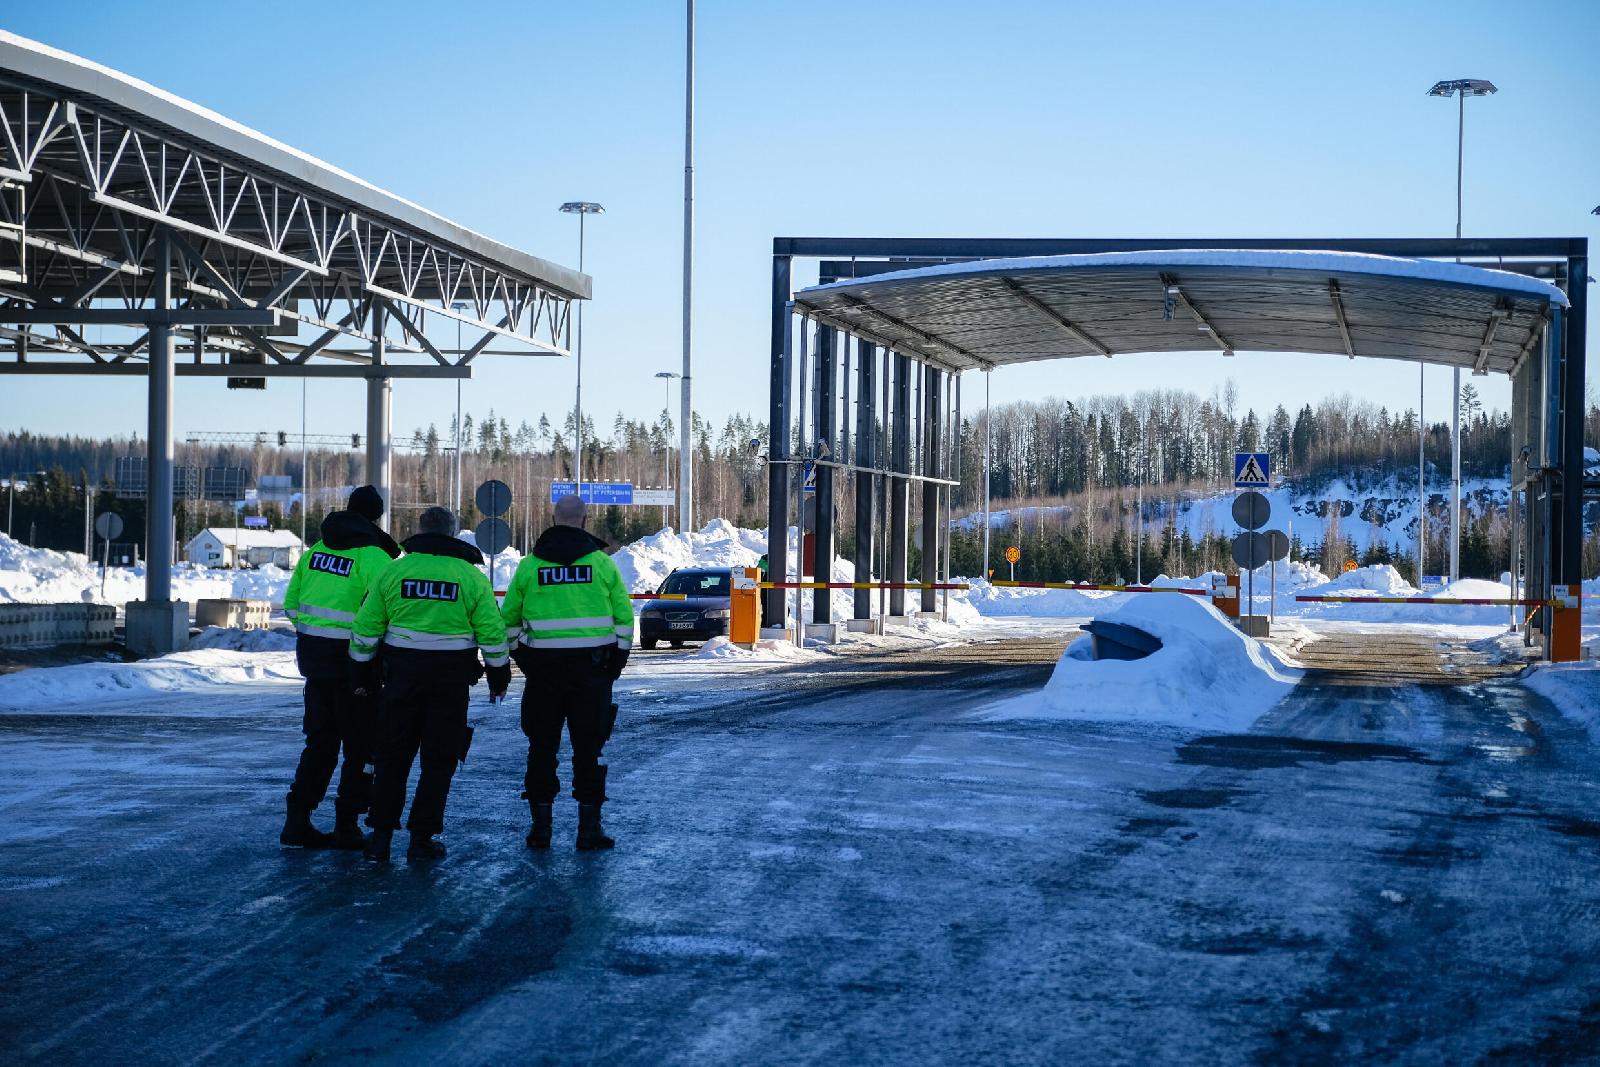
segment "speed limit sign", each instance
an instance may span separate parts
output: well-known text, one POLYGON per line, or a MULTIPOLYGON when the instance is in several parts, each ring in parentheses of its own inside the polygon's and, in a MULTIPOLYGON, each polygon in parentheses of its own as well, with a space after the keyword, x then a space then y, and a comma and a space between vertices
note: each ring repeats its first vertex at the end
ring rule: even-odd
POLYGON ((1019 547, 1015 545, 1011 545, 1005 549, 1004 556, 1007 562, 1014 565, 1020 561, 1021 556, 1019 547))

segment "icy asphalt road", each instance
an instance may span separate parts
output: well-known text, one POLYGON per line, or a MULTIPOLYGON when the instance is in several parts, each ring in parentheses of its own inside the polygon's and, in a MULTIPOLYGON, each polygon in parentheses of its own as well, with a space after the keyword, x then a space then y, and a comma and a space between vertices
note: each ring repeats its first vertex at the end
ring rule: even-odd
MULTIPOLYGON (((7 770, 0 789, 0 1059, 7 1062, 291 1062, 372 1058, 443 1063, 927 1063, 1584 1062, 1600 1050, 1600 752, 1545 704, 1454 650, 1440 668, 1426 639, 1413 635, 1352 647, 1348 636, 1309 646, 1312 678, 1246 737, 1078 723, 977 724, 966 711, 1044 681, 1062 641, 1039 638, 745 675, 690 700, 664 692, 631 701, 612 746, 615 854, 526 853, 519 787, 523 749, 513 713, 476 707, 477 742, 452 796, 442 865, 374 870, 352 855, 278 850, 281 795, 299 744, 294 690, 240 687, 219 697, 183 696, 85 715, 0 716, 7 770)), ((562 801, 557 833, 567 841, 575 812, 562 801)))

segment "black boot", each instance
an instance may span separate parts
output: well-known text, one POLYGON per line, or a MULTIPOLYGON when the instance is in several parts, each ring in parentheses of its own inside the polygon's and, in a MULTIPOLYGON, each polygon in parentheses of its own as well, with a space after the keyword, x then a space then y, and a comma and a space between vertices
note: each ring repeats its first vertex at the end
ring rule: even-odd
POLYGON ((615 844, 615 840, 605 834, 601 822, 601 804, 579 804, 579 821, 575 847, 581 851, 612 849, 615 844))
POLYGON ((433 839, 432 835, 420 833, 413 831, 410 836, 407 852, 407 859, 412 861, 425 860, 436 860, 444 858, 446 854, 446 848, 442 843, 433 839))
POLYGON ((553 833, 553 804, 530 801, 529 806, 533 821, 532 827, 526 837, 526 844, 531 849, 545 849, 550 847, 553 833))
POLYGON ((358 824, 359 813, 351 812, 341 812, 336 815, 336 823, 333 836, 334 842, 332 847, 342 850, 363 850, 367 841, 358 824))
POLYGON ((384 828, 373 830, 364 847, 364 855, 369 860, 386 863, 390 861, 392 839, 394 831, 390 829, 384 828))
POLYGON ((287 803, 287 813, 286 820, 280 834, 280 844, 285 846, 317 849, 334 847, 335 837, 319 830, 310 821, 311 810, 297 803, 291 799, 287 803))

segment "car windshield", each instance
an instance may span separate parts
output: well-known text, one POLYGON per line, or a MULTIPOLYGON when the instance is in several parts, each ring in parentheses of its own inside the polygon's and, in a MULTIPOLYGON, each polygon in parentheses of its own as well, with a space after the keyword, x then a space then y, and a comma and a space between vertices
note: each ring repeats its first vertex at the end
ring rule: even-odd
POLYGON ((730 577, 725 571, 713 573, 674 573, 666 579, 660 591, 664 594, 680 594, 694 596, 731 596, 730 577))

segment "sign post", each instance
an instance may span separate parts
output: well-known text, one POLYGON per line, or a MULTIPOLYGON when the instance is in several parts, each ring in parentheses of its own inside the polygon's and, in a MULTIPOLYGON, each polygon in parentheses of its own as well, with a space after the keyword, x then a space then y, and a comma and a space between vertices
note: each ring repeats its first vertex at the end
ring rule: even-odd
POLYGON ((1004 557, 1010 566, 1010 580, 1015 582, 1015 565, 1019 562, 1021 557, 1018 545, 1010 545, 1005 550, 1004 557))
POLYGON ((101 537, 103 544, 101 575, 101 597, 104 598, 106 577, 109 561, 109 544, 121 534, 124 528, 123 520, 115 512, 104 512, 95 517, 94 530, 101 537))
POLYGON ((476 490, 475 503, 479 511, 487 516, 475 529, 475 539, 480 550, 489 552, 489 577, 492 591, 495 586, 497 556, 511 544, 511 527, 500 517, 510 509, 512 501, 512 492, 507 484, 495 478, 483 482, 476 490))

